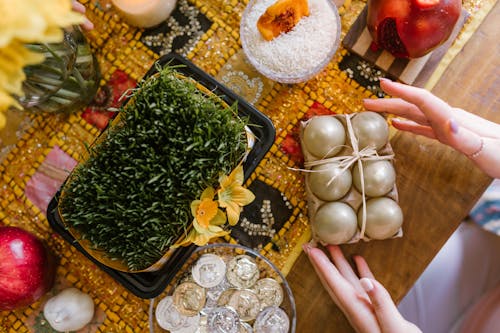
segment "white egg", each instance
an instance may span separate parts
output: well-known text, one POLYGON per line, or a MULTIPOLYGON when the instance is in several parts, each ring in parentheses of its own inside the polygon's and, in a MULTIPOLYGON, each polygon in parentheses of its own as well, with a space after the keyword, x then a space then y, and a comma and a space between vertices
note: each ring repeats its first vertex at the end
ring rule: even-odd
POLYGON ((345 130, 341 122, 332 116, 317 116, 310 119, 305 128, 303 134, 303 142, 308 152, 319 158, 331 157, 337 154, 342 149, 342 145, 344 145, 346 139, 345 130))
MULTIPOLYGON (((372 197, 383 196, 393 189, 396 178, 396 174, 393 166, 391 162, 384 160, 378 161, 363 161, 363 174, 365 195, 372 197)), ((353 183, 356 189, 361 193, 361 180, 358 162, 353 167, 352 173, 353 183)))
POLYGON ((352 124, 355 136, 358 140, 358 146, 359 150, 371 145, 377 150, 385 146, 389 139, 389 129, 386 119, 376 112, 367 111, 358 113, 352 118, 352 124))
POLYGON ((357 230, 357 221, 356 214, 352 208, 347 204, 340 202, 329 202, 321 206, 317 211, 312 222, 312 229, 316 238, 325 243, 330 244, 340 244, 347 243, 355 234, 357 230))
POLYGON ((308 180, 309 186, 312 192, 320 199, 326 201, 334 201, 341 198, 350 190, 352 183, 352 177, 349 169, 342 171, 336 163, 329 163, 314 167, 309 175, 308 180))
MULTIPOLYGON (((401 209, 395 201, 386 197, 381 197, 368 200, 366 204, 366 221, 365 234, 372 239, 382 240, 389 238, 396 234, 402 225, 403 221, 403 214, 401 209)), ((362 207, 360 207, 358 213, 358 223, 361 229, 363 213, 362 207)))

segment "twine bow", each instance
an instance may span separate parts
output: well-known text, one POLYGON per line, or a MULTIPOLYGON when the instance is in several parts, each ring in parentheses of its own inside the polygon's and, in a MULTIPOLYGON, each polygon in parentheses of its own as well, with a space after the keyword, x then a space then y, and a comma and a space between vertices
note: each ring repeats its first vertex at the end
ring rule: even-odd
MULTIPOLYGON (((320 165, 335 163, 340 168, 341 172, 334 176, 328 181, 327 185, 329 185, 341 174, 350 168, 353 164, 357 162, 361 183, 362 207, 363 213, 360 234, 360 238, 364 238, 364 235, 366 227, 366 209, 365 186, 364 175, 362 161, 392 160, 394 156, 393 154, 387 155, 378 155, 376 148, 374 146, 370 145, 359 150, 358 140, 354 134, 351 119, 354 115, 350 114, 346 114, 345 117, 348 134, 352 145, 352 151, 351 155, 341 156, 337 156, 329 158, 323 158, 319 160, 305 162, 304 165, 308 170, 299 169, 300 171, 311 172, 324 172, 324 170, 318 171, 308 169, 320 165)), ((332 150, 336 148, 335 146, 332 150)))

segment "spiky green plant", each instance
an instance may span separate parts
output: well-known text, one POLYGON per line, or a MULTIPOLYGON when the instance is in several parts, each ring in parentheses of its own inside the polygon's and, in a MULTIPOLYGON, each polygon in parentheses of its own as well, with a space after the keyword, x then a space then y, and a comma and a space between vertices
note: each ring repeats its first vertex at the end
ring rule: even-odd
POLYGON ((201 91, 192 81, 179 76, 175 68, 166 66, 156 75, 141 83, 134 93, 131 100, 121 111, 120 120, 108 130, 105 137, 89 148, 89 157, 74 170, 63 190, 60 201, 60 211, 66 224, 76 230, 96 248, 103 250, 110 258, 123 261, 131 271, 144 269, 158 260, 186 229, 191 222, 190 204, 192 200, 199 198, 203 189, 216 183, 221 173, 227 174, 243 159, 247 146, 245 128, 248 120, 237 117, 237 105, 224 106, 219 98, 201 91))

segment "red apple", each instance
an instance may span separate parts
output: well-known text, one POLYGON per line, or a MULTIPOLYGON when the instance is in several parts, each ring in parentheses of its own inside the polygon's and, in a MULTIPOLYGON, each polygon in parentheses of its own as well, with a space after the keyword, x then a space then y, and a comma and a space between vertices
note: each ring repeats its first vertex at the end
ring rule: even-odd
POLYGON ((396 57, 405 58, 416 58, 421 57, 430 52, 448 39, 452 32, 461 12, 461 0, 368 0, 367 27, 373 39, 375 46, 386 50, 396 57))
POLYGON ((0 310, 12 310, 32 304, 48 291, 52 286, 54 279, 54 271, 55 265, 48 251, 43 242, 31 233, 21 228, 4 226, 0 226, 0 310))

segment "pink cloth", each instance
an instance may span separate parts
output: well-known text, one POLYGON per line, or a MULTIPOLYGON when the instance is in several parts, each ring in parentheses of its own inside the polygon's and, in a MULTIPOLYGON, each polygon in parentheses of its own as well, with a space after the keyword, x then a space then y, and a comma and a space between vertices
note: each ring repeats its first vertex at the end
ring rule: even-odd
POLYGON ((500 332, 500 285, 494 289, 486 293, 470 310, 466 315, 461 326, 460 333, 496 333, 500 332))
POLYGON ((49 203, 71 171, 77 164, 77 162, 58 147, 58 146, 54 146, 36 172, 28 181, 25 187, 25 194, 29 200, 45 214, 49 203))
MULTIPOLYGON (((448 333, 467 332, 482 333, 491 332, 478 330, 478 326, 471 331, 460 331, 467 328, 466 321, 478 325, 477 321, 487 329, 490 321, 495 318, 486 318, 490 315, 498 314, 500 304, 498 295, 500 283, 500 237, 483 229, 474 223, 470 222, 463 222, 430 264, 409 292, 401 302, 398 307, 404 317, 415 324, 425 333, 448 333), (481 317, 474 318, 481 311, 481 317), (484 296, 487 301, 482 301, 484 296)), ((499 325, 495 332, 500 332, 499 325)))

